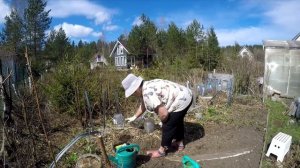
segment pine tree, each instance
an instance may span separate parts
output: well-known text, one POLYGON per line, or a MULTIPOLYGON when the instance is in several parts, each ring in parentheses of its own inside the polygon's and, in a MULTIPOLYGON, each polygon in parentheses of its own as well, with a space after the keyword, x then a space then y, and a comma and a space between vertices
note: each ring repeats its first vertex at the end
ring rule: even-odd
POLYGON ((141 19, 143 22, 144 23, 140 25, 142 36, 142 44, 143 42, 142 50, 144 54, 142 55, 146 55, 146 59, 145 57, 147 64, 146 63, 147 67, 149 64, 149 54, 154 54, 156 45, 156 33, 157 29, 154 23, 149 18, 142 14, 141 19))
POLYGON ((50 63, 55 65, 56 64, 68 55, 69 50, 70 52, 71 46, 70 41, 68 37, 66 36, 65 32, 61 27, 58 31, 52 30, 46 42, 45 51, 45 59, 46 59, 51 62, 50 63))
POLYGON ((131 53, 136 56, 140 55, 142 53, 141 49, 142 47, 141 36, 142 36, 140 28, 137 25, 133 27, 129 34, 128 39, 128 48, 131 53))
POLYGON ((208 56, 204 66, 208 70, 212 70, 216 68, 219 62, 220 56, 220 49, 218 40, 213 27, 212 27, 208 29, 207 36, 207 50, 208 56))
POLYGON ((47 4, 44 0, 28 0, 28 6, 25 10, 24 14, 26 38, 26 43, 28 47, 29 51, 29 54, 32 55, 33 59, 33 70, 37 73, 39 73, 41 67, 38 66, 38 61, 42 61, 41 56, 41 52, 43 48, 45 43, 46 37, 45 30, 49 29, 52 18, 48 16, 50 11, 51 10, 45 11, 45 8, 47 4))
POLYGON ((84 45, 83 41, 81 40, 79 40, 77 47, 80 48, 82 48, 84 45))
POLYGON ((89 42, 91 43, 84 42, 84 44, 81 40, 80 48, 78 43, 78 46, 75 52, 76 53, 75 55, 75 59, 69 61, 75 61, 79 63, 82 63, 87 66, 89 65, 89 61, 93 55, 97 52, 97 46, 96 42, 89 42))
POLYGON ((22 20, 18 13, 15 9, 12 9, 10 15, 5 17, 5 21, 4 26, 2 30, 1 37, 1 42, 4 47, 8 50, 17 54, 19 54, 20 50, 22 46, 23 32, 24 31, 22 27, 22 20))
POLYGON ((177 58, 184 55, 185 46, 185 42, 184 33, 182 29, 178 28, 174 22, 171 22, 168 28, 167 33, 166 52, 167 53, 168 53, 167 57, 168 57, 171 64, 173 64, 177 58))
POLYGON ((193 20, 193 22, 187 27, 186 32, 187 49, 188 63, 189 68, 195 68, 199 66, 200 62, 200 58, 203 48, 199 47, 199 43, 203 43, 204 37, 203 27, 197 20, 193 20))
POLYGON ((155 52, 156 44, 156 33, 157 29, 155 25, 146 15, 142 14, 140 18, 142 22, 142 24, 138 26, 139 25, 135 25, 132 29, 128 36, 128 47, 130 51, 131 51, 133 55, 140 57, 140 59, 145 59, 147 63, 148 66, 149 62, 149 55, 154 53, 155 52))
POLYGON ((156 50, 158 57, 158 59, 162 62, 164 58, 163 56, 166 55, 166 50, 167 36, 167 32, 163 30, 159 30, 156 35, 156 50))

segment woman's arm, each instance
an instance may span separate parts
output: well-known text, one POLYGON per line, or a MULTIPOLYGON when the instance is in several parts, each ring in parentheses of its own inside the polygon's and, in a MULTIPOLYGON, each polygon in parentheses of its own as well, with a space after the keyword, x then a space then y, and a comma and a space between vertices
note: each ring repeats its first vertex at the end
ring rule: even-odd
POLYGON ((142 114, 144 113, 146 109, 145 108, 144 104, 142 102, 141 104, 137 110, 135 114, 136 115, 134 115, 131 117, 125 119, 126 121, 131 122, 135 121, 136 119, 137 118, 142 114))
POLYGON ((137 118, 145 112, 146 110, 144 103, 142 102, 136 112, 135 115, 137 118))
POLYGON ((167 121, 169 113, 168 112, 165 106, 164 105, 160 105, 155 109, 155 113, 157 113, 161 121, 163 122, 167 121))

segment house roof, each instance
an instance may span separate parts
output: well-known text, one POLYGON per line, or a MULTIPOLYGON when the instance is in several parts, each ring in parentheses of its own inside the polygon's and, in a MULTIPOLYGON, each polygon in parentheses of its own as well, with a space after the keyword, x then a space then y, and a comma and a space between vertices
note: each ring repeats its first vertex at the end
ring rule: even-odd
POLYGON ((291 40, 296 41, 300 41, 300 32, 291 40))
POLYGON ((248 53, 250 57, 253 57, 253 53, 246 47, 245 46, 239 51, 239 55, 243 57, 244 56, 243 53, 246 52, 248 53))
POLYGON ((110 57, 111 57, 118 45, 122 45, 127 53, 129 53, 129 52, 123 44, 118 40, 117 41, 109 56, 110 57))
POLYGON ((100 60, 99 61, 104 63, 106 66, 108 63, 105 57, 102 55, 98 53, 94 54, 94 55, 90 61, 91 62, 93 62, 98 58, 96 57, 100 56, 100 60))

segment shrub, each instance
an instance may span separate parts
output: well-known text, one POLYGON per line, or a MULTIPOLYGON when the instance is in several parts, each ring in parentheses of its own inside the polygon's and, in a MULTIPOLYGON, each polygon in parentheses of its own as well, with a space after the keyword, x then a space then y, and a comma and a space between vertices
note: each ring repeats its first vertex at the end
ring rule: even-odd
POLYGON ((93 113, 101 112, 105 107, 105 110, 112 109, 116 108, 117 102, 124 97, 123 94, 118 93, 124 92, 121 86, 121 79, 126 75, 122 72, 116 71, 112 69, 101 69, 91 70, 86 66, 83 65, 76 62, 65 62, 58 66, 56 70, 52 73, 47 74, 46 79, 42 84, 48 100, 51 105, 52 105, 53 109, 58 111, 62 113, 67 113, 71 115, 83 115, 84 112, 87 111, 86 105, 86 101, 84 93, 87 92, 90 102, 92 110, 99 110, 93 113))

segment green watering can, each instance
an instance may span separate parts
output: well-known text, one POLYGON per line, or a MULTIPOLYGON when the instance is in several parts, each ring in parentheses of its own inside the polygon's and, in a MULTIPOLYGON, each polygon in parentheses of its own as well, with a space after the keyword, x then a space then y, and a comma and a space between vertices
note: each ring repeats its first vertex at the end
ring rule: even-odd
POLYGON ((186 155, 185 154, 182 158, 182 160, 183 168, 201 168, 201 166, 195 161, 188 156, 186 155))
POLYGON ((132 168, 136 167, 136 157, 138 153, 140 150, 140 146, 136 144, 128 144, 130 145, 125 145, 120 147, 116 149, 116 155, 115 157, 111 156, 109 156, 109 160, 113 162, 116 166, 117 164, 117 168, 132 168))

